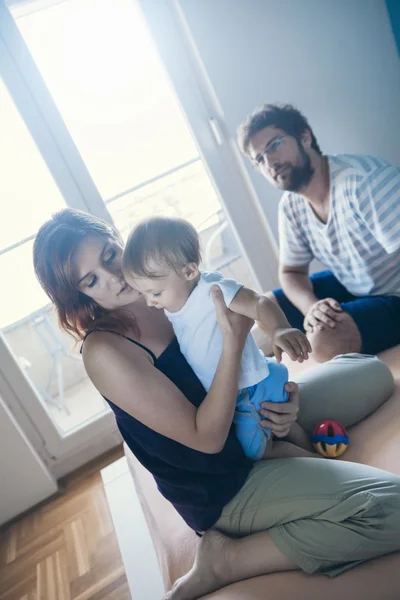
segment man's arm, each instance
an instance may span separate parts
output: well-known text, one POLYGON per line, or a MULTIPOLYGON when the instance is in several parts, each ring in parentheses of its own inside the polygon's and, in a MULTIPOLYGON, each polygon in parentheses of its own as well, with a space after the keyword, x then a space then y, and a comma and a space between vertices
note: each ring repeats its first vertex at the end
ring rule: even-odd
POLYGON ((305 330, 310 333, 316 328, 321 330, 326 326, 331 328, 335 328, 337 322, 342 319, 343 313, 340 303, 333 298, 328 297, 320 300, 315 296, 310 278, 308 274, 309 269, 309 265, 291 267, 281 265, 279 271, 279 276, 283 291, 287 297, 292 303, 305 316, 304 323, 305 330))
POLYGON ((310 308, 317 300, 313 290, 311 282, 309 278, 309 266, 314 257, 312 251, 305 234, 300 227, 296 226, 296 219, 300 218, 296 213, 295 208, 286 197, 279 205, 279 232, 280 254, 279 279, 283 290, 288 299, 297 307, 304 316, 310 308))
POLYGON ((298 310, 304 315, 306 315, 308 311, 318 300, 314 293, 311 281, 309 277, 309 264, 301 266, 290 266, 280 265, 279 270, 279 278, 283 291, 287 297, 298 310))

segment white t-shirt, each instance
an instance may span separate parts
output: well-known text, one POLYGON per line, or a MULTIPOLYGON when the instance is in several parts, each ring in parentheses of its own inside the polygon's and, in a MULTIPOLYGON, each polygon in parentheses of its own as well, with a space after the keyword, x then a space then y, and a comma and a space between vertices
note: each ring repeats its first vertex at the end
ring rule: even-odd
MULTIPOLYGON (((209 273, 203 272, 197 285, 192 292, 184 306, 178 311, 173 313, 165 311, 167 317, 173 326, 181 351, 206 390, 209 390, 215 374, 222 351, 223 337, 218 327, 215 306, 210 293, 212 285, 217 284, 222 291, 226 305, 229 306, 242 285, 231 279, 226 279, 219 273, 209 273)), ((253 337, 250 333, 245 344, 240 365, 239 390, 256 384, 263 380, 270 373, 264 356, 257 346, 253 337)))
POLYGON ((377 295, 400 295, 400 169, 378 158, 364 155, 336 155, 328 157, 330 176, 330 206, 328 222, 323 224, 315 214, 306 199, 295 193, 284 193, 279 209, 280 263, 287 266, 300 266, 308 264, 315 257, 327 267, 350 293, 356 296, 377 295))

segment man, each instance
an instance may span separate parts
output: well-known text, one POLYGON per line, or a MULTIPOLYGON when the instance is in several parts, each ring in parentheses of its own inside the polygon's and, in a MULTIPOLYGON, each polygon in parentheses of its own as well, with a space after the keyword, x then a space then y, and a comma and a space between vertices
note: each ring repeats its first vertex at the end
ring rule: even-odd
POLYGON ((359 352, 374 354, 400 343, 400 169, 378 158, 361 155, 323 155, 308 121, 300 112, 290 105, 266 105, 249 117, 239 129, 238 140, 242 151, 265 177, 275 186, 284 191, 279 207, 280 264, 279 275, 282 288, 267 294, 281 306, 292 326, 306 331, 312 345, 314 359, 323 362, 340 353, 359 352), (315 257, 330 270, 309 277, 309 266, 315 257))

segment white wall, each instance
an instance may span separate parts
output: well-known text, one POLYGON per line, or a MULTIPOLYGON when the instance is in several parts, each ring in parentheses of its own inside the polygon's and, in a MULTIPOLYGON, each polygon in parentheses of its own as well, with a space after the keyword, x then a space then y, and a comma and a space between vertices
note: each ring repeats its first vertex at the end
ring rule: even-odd
MULTIPOLYGON (((384 0, 178 0, 221 108, 230 134, 235 137, 237 127, 247 114, 264 102, 288 102, 296 104, 308 118, 325 153, 359 152, 379 155, 396 163, 400 163, 399 129, 400 87, 400 64, 384 0)), ((252 172, 251 177, 273 230, 276 235, 278 193, 257 173, 252 172)))
POLYGON ((57 488, 56 482, 24 434, 8 407, 0 396, 0 521, 0 525, 33 506, 56 492, 57 488))

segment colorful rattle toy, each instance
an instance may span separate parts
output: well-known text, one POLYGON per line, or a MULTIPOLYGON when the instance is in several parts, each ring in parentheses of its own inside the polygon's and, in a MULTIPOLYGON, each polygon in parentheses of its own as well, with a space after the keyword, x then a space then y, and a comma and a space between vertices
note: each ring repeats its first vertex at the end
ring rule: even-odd
POLYGON ((341 456, 346 450, 348 446, 348 435, 346 429, 338 422, 331 420, 325 420, 316 426, 313 433, 312 440, 314 446, 318 453, 328 458, 335 458, 341 456))

